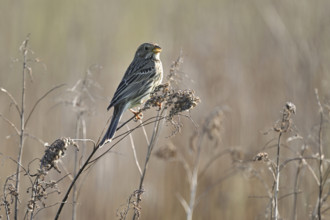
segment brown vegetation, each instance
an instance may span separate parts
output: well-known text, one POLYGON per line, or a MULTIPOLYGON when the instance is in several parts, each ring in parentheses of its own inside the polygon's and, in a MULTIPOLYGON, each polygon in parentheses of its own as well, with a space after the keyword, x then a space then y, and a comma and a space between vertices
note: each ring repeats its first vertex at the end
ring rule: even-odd
POLYGON ((326 1, 305 1, 293 2, 208 0, 195 2, 188 1, 166 2, 148 1, 144 2, 80 1, 45 1, 21 2, 5 0, 0 8, 0 58, 0 183, 1 189, 0 214, 2 219, 65 219, 291 219, 329 219, 330 213, 329 194, 330 154, 329 150, 330 82, 330 42, 329 15, 330 3, 326 1), (100 149, 97 143, 112 114, 105 109, 138 44, 146 41, 155 41, 164 48, 161 56, 167 77, 141 109, 144 118, 137 120, 126 112, 113 141, 100 149))

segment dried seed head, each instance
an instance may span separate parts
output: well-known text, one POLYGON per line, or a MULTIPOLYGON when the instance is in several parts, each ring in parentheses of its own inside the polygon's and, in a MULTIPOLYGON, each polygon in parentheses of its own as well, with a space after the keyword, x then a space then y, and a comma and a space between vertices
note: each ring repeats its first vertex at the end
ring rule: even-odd
POLYGON ((287 102, 285 106, 286 110, 291 113, 295 114, 296 112, 296 106, 291 102, 287 102))
POLYGON ((11 183, 7 185, 7 189, 9 192, 9 194, 15 197, 18 196, 18 193, 14 185, 14 184, 11 183))
POLYGON ((277 132, 281 132, 283 133, 291 131, 291 130, 293 123, 292 119, 292 115, 296 113, 296 106, 291 102, 287 102, 283 108, 282 116, 281 120, 278 120, 275 124, 273 129, 277 132))
POLYGON ((208 137, 212 140, 221 140, 221 134, 223 130, 223 125, 224 115, 223 111, 219 108, 216 108, 206 119, 204 125, 204 130, 208 137))
POLYGON ((194 95, 194 91, 190 90, 182 90, 184 91, 178 90, 180 91, 177 91, 171 95, 168 103, 169 103, 171 107, 169 115, 170 119, 171 118, 179 113, 184 111, 189 110, 197 106, 197 105, 200 101, 199 97, 197 97, 194 95))
POLYGON ((43 157, 41 160, 40 171, 42 173, 44 173, 48 171, 53 168, 59 172, 60 173, 61 172, 58 167, 57 164, 58 160, 65 155, 66 148, 70 145, 77 146, 71 139, 65 138, 60 138, 55 141, 49 146, 47 146, 47 148, 43 157))
POLYGON ((29 200, 27 204, 27 206, 28 212, 32 212, 34 210, 35 202, 33 200, 29 200))
POLYGON ((261 152, 257 154, 253 159, 253 161, 264 161, 265 162, 269 160, 268 157, 268 153, 265 152, 261 152))
POLYGON ((169 143, 163 146, 159 149, 157 150, 155 154, 156 156, 157 157, 161 159, 168 160, 175 158, 177 154, 177 148, 171 143, 169 143))
POLYGON ((197 105, 200 101, 199 97, 198 97, 194 95, 194 91, 190 90, 177 90, 171 89, 169 83, 164 83, 166 84, 162 84, 155 88, 155 90, 150 94, 150 98, 145 104, 141 111, 143 111, 150 108, 151 107, 159 107, 164 106, 165 109, 169 109, 169 115, 168 115, 170 120, 176 115, 180 114, 179 113, 184 111, 189 110, 197 106, 197 105))
POLYGON ((181 65, 183 62, 182 50, 181 50, 179 55, 177 59, 176 60, 172 62, 169 73, 166 77, 168 81, 168 82, 177 84, 178 82, 182 81, 182 78, 180 73, 179 75, 181 65))
POLYGON ((145 104, 142 110, 142 111, 148 109, 152 107, 159 107, 164 103, 166 103, 167 98, 170 92, 169 85, 168 83, 164 83, 166 84, 162 84, 156 87, 152 93, 151 92, 149 100, 145 103, 145 104))

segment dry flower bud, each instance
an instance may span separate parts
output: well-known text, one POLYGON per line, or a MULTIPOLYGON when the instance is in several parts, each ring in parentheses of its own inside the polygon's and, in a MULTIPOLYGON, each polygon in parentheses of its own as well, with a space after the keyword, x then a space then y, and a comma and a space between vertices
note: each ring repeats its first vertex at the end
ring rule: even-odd
POLYGON ((268 153, 264 152, 262 152, 258 153, 254 158, 253 161, 267 161, 268 159, 268 153))

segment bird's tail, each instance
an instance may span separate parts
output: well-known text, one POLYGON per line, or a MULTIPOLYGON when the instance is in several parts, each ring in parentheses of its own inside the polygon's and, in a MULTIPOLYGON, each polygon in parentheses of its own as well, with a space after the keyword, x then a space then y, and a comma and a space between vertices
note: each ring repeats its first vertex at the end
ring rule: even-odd
POLYGON ((125 109, 124 107, 120 106, 114 108, 114 111, 112 119, 108 129, 100 143, 99 146, 101 146, 108 140, 112 141, 111 140, 115 133, 120 119, 125 109))

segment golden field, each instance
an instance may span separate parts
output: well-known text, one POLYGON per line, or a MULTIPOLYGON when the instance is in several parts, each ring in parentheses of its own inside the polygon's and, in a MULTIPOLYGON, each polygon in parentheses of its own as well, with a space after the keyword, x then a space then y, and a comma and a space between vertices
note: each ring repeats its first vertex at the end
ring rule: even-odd
MULTIPOLYGON (((173 119, 181 126, 178 133, 171 122, 164 120, 148 165, 140 207, 140 219, 188 219, 183 203, 195 201, 192 219, 272 219, 271 201, 274 196, 274 172, 276 165, 278 141, 280 136, 280 173, 278 209, 281 219, 330 219, 328 195, 330 188, 328 179, 330 151, 329 115, 330 103, 330 1, 323 0, 277 1, 263 0, 150 1, 60 0, 56 1, 34 0, 19 1, 3 0, 0 4, 0 86, 9 92, 21 108, 23 55, 19 48, 29 33, 24 114, 26 120, 33 109, 31 116, 26 124, 21 166, 34 173, 39 167, 37 158, 42 159, 45 149, 43 142, 51 143, 60 137, 85 138, 97 141, 113 111, 106 112, 106 108, 137 48, 142 42, 157 42, 162 48, 161 58, 166 76, 170 71, 171 65, 181 54, 183 61, 176 72, 177 84, 172 86, 178 89, 192 89, 201 101, 193 110, 173 119), (288 101, 296 106, 296 112, 290 119, 290 129, 277 129, 282 119, 283 108, 288 101), (196 196, 192 198, 191 182, 194 171, 196 172, 196 196), (323 188, 321 207, 322 217, 318 215, 318 200, 320 193, 320 184, 323 188), (36 102, 51 89, 62 84, 66 84, 50 92, 34 109, 36 102), (257 153, 267 153, 268 157, 254 162, 257 153), (167 159, 161 150, 171 150, 167 159), (83 79, 87 80, 87 85, 81 84, 83 79), (320 103, 323 109, 320 115, 320 103)), ((139 128, 125 138, 81 175, 76 185, 76 201, 74 206, 71 193, 59 219, 120 219, 119 213, 124 209, 131 194, 139 187, 140 177, 132 149, 135 145, 138 162, 143 167, 148 146, 143 129, 139 128)), ((11 124, 20 129, 20 117, 8 94, 2 90, 0 94, 0 185, 2 202, 0 213, 5 220, 6 214, 3 197, 7 190, 6 179, 16 172, 19 147, 19 137, 11 124)), ((34 219, 54 219, 60 203, 72 179, 75 163, 81 167, 93 147, 91 142, 76 141, 80 148, 75 158, 75 147, 69 147, 58 164, 61 174, 54 169, 49 171, 46 180, 61 180, 57 185, 60 194, 54 189, 49 189, 47 199, 42 199, 46 208, 39 201, 34 219)), ((22 171, 20 181, 18 219, 25 219, 31 194, 31 177, 22 171)), ((140 123, 131 121, 119 131, 118 135, 136 126, 140 123)), ((144 113, 143 121, 157 114, 157 109, 153 108, 144 113)), ((145 127, 149 140, 154 129, 151 123, 145 127)), ((132 205, 126 218, 131 220, 134 209, 132 205)), ((14 219, 14 204, 10 204, 11 212, 10 219, 14 219)), ((126 112, 121 122, 130 118, 131 114, 126 112)), ((107 150, 110 144, 100 149, 98 155, 107 150)))

